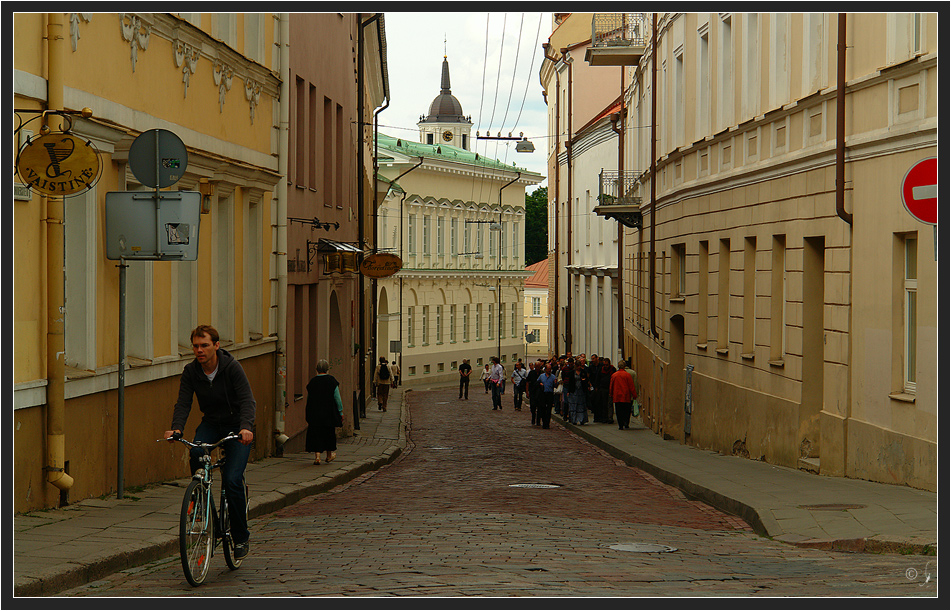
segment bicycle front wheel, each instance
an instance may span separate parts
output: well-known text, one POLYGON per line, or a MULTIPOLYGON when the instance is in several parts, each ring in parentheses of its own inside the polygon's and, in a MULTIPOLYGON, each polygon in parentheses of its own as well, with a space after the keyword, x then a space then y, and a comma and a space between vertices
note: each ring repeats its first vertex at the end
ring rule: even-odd
POLYGON ((193 586, 199 586, 207 576, 214 544, 214 526, 210 504, 211 497, 202 482, 193 479, 186 489, 181 512, 180 529, 180 550, 183 569, 187 581, 193 586))

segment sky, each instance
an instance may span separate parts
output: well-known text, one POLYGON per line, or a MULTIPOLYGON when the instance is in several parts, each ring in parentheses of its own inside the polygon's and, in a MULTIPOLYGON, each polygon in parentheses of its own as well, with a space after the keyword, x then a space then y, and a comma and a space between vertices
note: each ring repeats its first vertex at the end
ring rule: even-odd
MULTIPOLYGON (((483 155, 530 170, 546 177, 547 108, 542 94, 539 73, 543 57, 541 48, 552 32, 552 13, 384 12, 390 94, 390 104, 379 116, 380 131, 391 136, 420 139, 417 124, 439 92, 443 57, 448 56, 452 94, 461 102, 464 114, 471 117, 473 150, 483 155), (493 136, 524 133, 535 145, 535 153, 516 153, 514 141, 476 140, 476 131, 483 136, 488 130, 493 136)), ((527 193, 547 184, 546 180, 526 189, 527 193)))

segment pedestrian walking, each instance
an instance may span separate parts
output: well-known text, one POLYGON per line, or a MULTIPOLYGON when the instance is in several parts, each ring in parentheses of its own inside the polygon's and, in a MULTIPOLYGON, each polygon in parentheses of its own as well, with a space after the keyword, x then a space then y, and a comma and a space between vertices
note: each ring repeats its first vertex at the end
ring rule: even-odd
POLYGON ((484 369, 481 374, 481 380, 483 381, 486 395, 490 392, 490 374, 491 376, 490 364, 487 363, 484 367, 484 369))
POLYGON ((373 382, 375 386, 376 390, 378 405, 378 410, 386 411, 389 393, 392 383, 392 374, 390 371, 385 357, 380 357, 380 362, 374 370, 373 382))
POLYGON ((531 413, 531 423, 535 425, 541 401, 540 394, 540 390, 538 387, 538 379, 542 372, 541 366, 541 362, 533 362, 529 364, 530 370, 526 379, 526 384, 528 401, 531 413))
POLYGON ((339 390, 339 382, 329 373, 329 362, 322 358, 316 365, 316 374, 307 384, 307 400, 305 410, 305 418, 308 425, 305 443, 305 451, 315 453, 314 465, 321 464, 321 452, 326 452, 326 463, 335 460, 337 447, 336 438, 336 428, 342 426, 343 405, 339 390))
POLYGON ((400 381, 401 375, 401 370, 394 359, 391 364, 392 376, 393 379, 392 386, 394 388, 398 387, 400 381))
POLYGON ((472 370, 468 359, 463 359, 462 363, 459 367, 460 380, 459 383, 459 399, 468 399, 469 380, 472 370))
POLYGON ((542 428, 547 429, 549 428, 555 393, 554 392, 555 387, 558 383, 558 378, 552 373, 550 364, 546 364, 544 373, 539 377, 538 382, 541 392, 542 401, 538 409, 538 414, 536 424, 541 424, 542 428))
POLYGON ((610 393, 617 416, 618 428, 620 430, 629 428, 629 426, 633 402, 636 397, 636 388, 634 384, 633 378, 626 369, 626 364, 624 360, 620 361, 618 370, 612 375, 609 386, 610 393))
POLYGON ((587 397, 593 390, 588 379, 587 373, 582 361, 575 363, 575 368, 573 373, 574 385, 574 389, 570 396, 569 403, 569 412, 570 422, 577 425, 584 425, 587 421, 587 397))
POLYGON ((523 400, 523 395, 526 389, 526 385, 528 373, 520 359, 516 364, 512 375, 514 402, 514 409, 520 412, 523 400))
POLYGON ((504 381, 504 370, 498 357, 492 357, 492 365, 489 378, 492 394, 493 411, 502 409, 501 396, 502 385, 504 381))
POLYGON ((610 396, 610 383, 611 377, 617 370, 610 364, 610 359, 606 357, 601 357, 601 367, 599 371, 596 390, 599 396, 598 402, 601 408, 601 422, 606 423, 614 423, 613 414, 614 408, 610 396))

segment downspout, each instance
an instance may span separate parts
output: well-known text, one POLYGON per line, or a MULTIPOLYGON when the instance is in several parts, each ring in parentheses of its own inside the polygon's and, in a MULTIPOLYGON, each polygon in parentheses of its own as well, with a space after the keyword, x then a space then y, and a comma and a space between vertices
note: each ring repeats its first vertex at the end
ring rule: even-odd
MULTIPOLYGON (((390 100, 389 96, 388 79, 384 54, 383 23, 382 18, 380 25, 377 29, 380 60, 382 68, 384 89, 384 104, 374 111, 374 124, 373 139, 374 149, 373 162, 374 166, 373 179, 374 190, 373 209, 373 227, 372 231, 374 252, 378 249, 379 244, 378 221, 379 215, 378 188, 377 177, 379 169, 378 146, 378 115, 389 106, 390 100)), ((370 343, 371 353, 371 362, 376 363, 378 350, 377 342, 378 332, 378 282, 377 278, 371 278, 371 293, 372 297, 371 310, 372 330, 370 343)))
POLYGON ((852 222, 852 214, 845 211, 845 107, 846 65, 846 14, 840 13, 838 17, 837 72, 837 82, 836 105, 837 112, 836 129, 836 175, 835 184, 836 212, 839 217, 851 226, 852 222))
MULTIPOLYGON (((623 240, 624 236, 622 223, 617 222, 618 240, 617 258, 618 262, 617 271, 615 279, 615 286, 618 302, 618 347, 621 359, 624 358, 623 335, 623 323, 624 319, 623 312, 622 276, 623 262, 623 240)), ((618 134, 619 143, 618 148, 618 196, 622 196, 623 188, 623 148, 624 144, 623 125, 619 125, 623 120, 623 85, 624 75, 622 66, 621 71, 621 111, 611 117, 612 130, 618 134)))
POLYGON ((655 320, 655 230, 656 208, 656 137, 657 115, 657 64, 658 58, 656 40, 657 21, 656 13, 652 13, 651 50, 652 57, 651 88, 651 161, 650 167, 651 179, 650 224, 649 270, 649 302, 651 335, 656 339, 658 335, 655 320))
MULTIPOLYGON (((47 481, 63 492, 69 490, 75 481, 65 471, 65 316, 64 197, 46 197, 47 267, 47 443, 47 481)), ((65 62, 65 38, 63 34, 63 13, 48 13, 48 83, 47 106, 49 110, 64 110, 65 62)))
POLYGON ((289 140, 289 90, 290 68, 289 13, 281 13, 279 18, 280 38, 279 63, 281 72, 281 80, 279 97, 278 164, 279 181, 276 186, 276 247, 275 251, 277 272, 277 309, 276 318, 277 336, 275 400, 274 432, 276 444, 281 447, 289 440, 285 432, 285 420, 287 404, 286 391, 287 363, 286 345, 287 341, 287 219, 287 199, 289 140))
POLYGON ((560 75, 556 67, 559 60, 549 55, 548 50, 550 46, 547 42, 542 47, 545 59, 552 62, 556 80, 555 99, 555 112, 556 116, 555 127, 554 166, 555 172, 554 183, 554 260, 552 268, 554 275, 554 297, 552 311, 554 315, 553 327, 549 332, 549 346, 557 351, 559 332, 559 311, 558 304, 560 267, 559 262, 558 238, 560 225, 558 212, 559 200, 560 170, 558 160, 558 154, 560 142, 560 75))
MULTIPOLYGON (((562 49, 563 58, 568 67, 567 104, 566 113, 567 129, 565 147, 566 145, 566 220, 567 224, 566 239, 567 255, 566 269, 572 265, 572 183, 571 148, 573 144, 572 133, 572 62, 567 49, 562 49)), ((572 291, 571 272, 568 270, 566 292, 565 329, 565 354, 571 352, 572 344, 572 322, 571 303, 572 291)))

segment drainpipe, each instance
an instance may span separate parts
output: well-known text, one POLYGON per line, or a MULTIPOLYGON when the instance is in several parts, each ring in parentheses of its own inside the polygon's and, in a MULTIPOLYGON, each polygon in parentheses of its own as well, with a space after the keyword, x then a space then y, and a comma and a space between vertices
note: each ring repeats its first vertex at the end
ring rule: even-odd
MULTIPOLYGON (((623 330, 623 285, 622 281, 623 259, 623 243, 624 235, 622 223, 617 222, 618 240, 617 258, 618 262, 615 285, 618 301, 618 347, 621 359, 624 359, 623 330)), ((618 124, 623 121, 623 83, 624 75, 622 66, 621 71, 621 91, 622 107, 620 112, 612 115, 610 119, 612 130, 618 134, 619 141, 618 150, 618 195, 621 196, 623 191, 623 149, 624 143, 623 126, 618 124)))
POLYGON ((545 43, 542 47, 545 59, 552 62, 556 80, 555 99, 555 156, 554 167, 555 171, 554 182, 554 233, 555 237, 554 264, 551 268, 554 272, 554 305, 552 309, 554 316, 552 328, 549 332, 549 349, 554 348, 557 353, 559 330, 559 312, 558 303, 560 267, 559 262, 558 240, 560 224, 558 211, 560 175, 558 160, 558 153, 560 142, 560 77, 557 67, 558 59, 548 54, 550 43, 545 43))
POLYGON ((845 211, 845 111, 846 59, 846 14, 840 13, 838 17, 837 72, 837 83, 836 106, 837 111, 836 130, 836 175, 835 184, 836 212, 838 216, 848 224, 852 226, 852 214, 845 211))
POLYGON ((281 78, 279 108, 279 119, 278 172, 280 177, 276 187, 276 238, 277 242, 275 251, 277 272, 277 339, 274 432, 276 444, 281 448, 289 439, 285 433, 287 356, 286 352, 287 328, 287 209, 289 106, 290 53, 289 36, 289 13, 281 13, 279 18, 280 38, 280 61, 281 78))
MULTIPOLYGON (((47 480, 62 492, 69 491, 74 481, 65 471, 65 314, 64 197, 46 197, 47 269, 47 434, 47 480)), ((51 110, 64 109, 65 45, 63 13, 48 13, 48 83, 47 108, 51 110)))
MULTIPOLYGON (((379 114, 388 107, 390 103, 387 73, 384 54, 383 19, 377 29, 380 60, 384 79, 384 91, 385 97, 383 105, 374 111, 374 124, 373 137, 374 151, 373 162, 374 166, 373 179, 374 190, 373 209, 373 226, 372 230, 374 251, 378 249, 379 243, 378 226, 379 208, 377 182, 377 176, 379 169, 378 146, 378 122, 379 114)), ((378 280, 374 277, 371 281, 371 293, 372 297, 371 310, 372 330, 370 342, 371 354, 371 362, 376 363, 378 350, 377 342, 378 332, 378 280)))
MULTIPOLYGON (((571 149, 573 144, 572 133, 572 86, 573 82, 572 69, 572 60, 567 49, 562 49, 563 59, 568 67, 567 104, 566 113, 567 129, 565 146, 566 150, 566 189, 567 193, 566 206, 567 229, 566 233, 567 261, 566 268, 572 266, 572 215, 573 211, 572 204, 572 167, 571 163, 572 155, 571 149)), ((569 271, 567 277, 565 319, 565 354, 572 350, 572 324, 571 301, 572 291, 571 272, 569 271)))
POLYGON ((651 88, 651 161, 650 167, 651 179, 650 226, 649 267, 649 302, 651 335, 656 339, 658 335, 655 320, 655 239, 656 199, 656 140, 657 112, 657 66, 658 56, 656 42, 657 19, 656 13, 652 13, 651 48, 652 57, 651 88))

